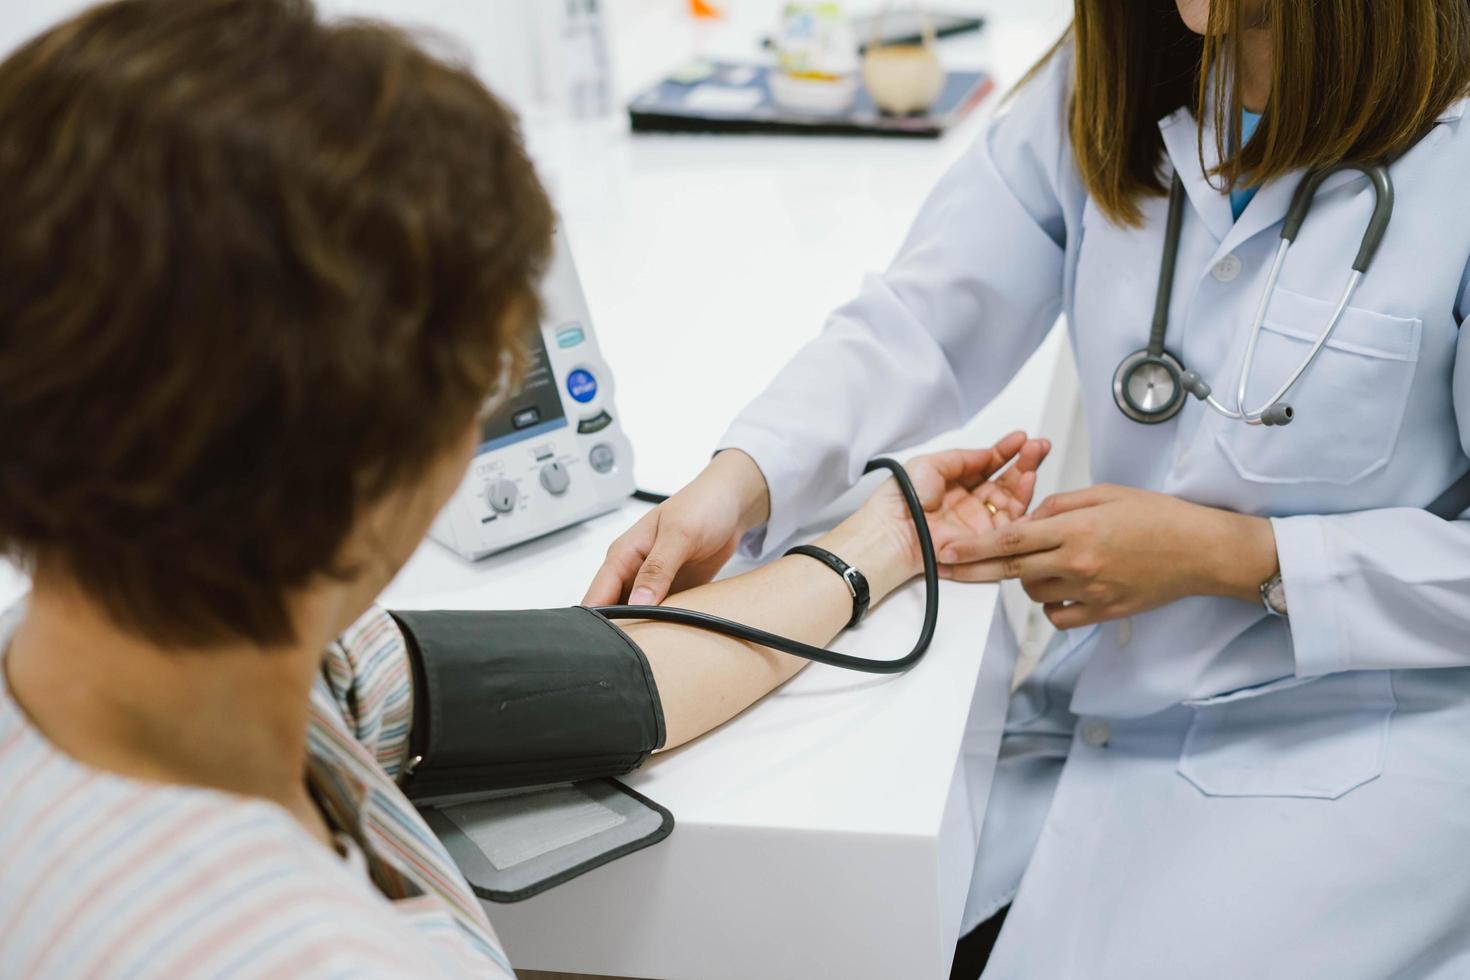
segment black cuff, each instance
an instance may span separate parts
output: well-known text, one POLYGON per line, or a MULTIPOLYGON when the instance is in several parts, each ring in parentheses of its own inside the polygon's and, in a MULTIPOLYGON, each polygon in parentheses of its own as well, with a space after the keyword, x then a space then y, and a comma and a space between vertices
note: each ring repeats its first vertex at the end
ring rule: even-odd
POLYGON ((641 650, 623 632, 590 609, 577 608, 505 612, 448 611, 391 613, 405 637, 415 675, 415 705, 409 762, 399 784, 414 801, 492 790, 619 775, 639 767, 665 740, 664 718, 650 668, 641 650))

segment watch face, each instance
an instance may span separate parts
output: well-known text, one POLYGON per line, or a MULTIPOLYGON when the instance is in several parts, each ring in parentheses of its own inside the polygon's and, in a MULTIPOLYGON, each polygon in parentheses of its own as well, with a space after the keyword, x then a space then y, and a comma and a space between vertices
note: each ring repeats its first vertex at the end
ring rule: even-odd
POLYGON ((1262 597, 1269 611, 1281 616, 1287 616, 1287 607, 1284 586, 1280 575, 1278 574, 1266 582, 1261 588, 1262 597))

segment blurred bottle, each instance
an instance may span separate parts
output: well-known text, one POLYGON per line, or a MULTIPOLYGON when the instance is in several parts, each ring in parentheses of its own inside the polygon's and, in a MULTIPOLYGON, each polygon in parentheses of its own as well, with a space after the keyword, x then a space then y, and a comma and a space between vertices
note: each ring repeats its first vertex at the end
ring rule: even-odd
POLYGON ((613 85, 604 16, 599 0, 519 0, 533 10, 536 27, 534 42, 540 55, 535 59, 537 102, 556 115, 565 114, 577 118, 591 118, 607 115, 612 109, 613 85))
POLYGON ((608 114, 612 107, 611 79, 604 17, 598 0, 564 0, 566 13, 562 36, 568 108, 573 116, 579 118, 599 117, 608 114))

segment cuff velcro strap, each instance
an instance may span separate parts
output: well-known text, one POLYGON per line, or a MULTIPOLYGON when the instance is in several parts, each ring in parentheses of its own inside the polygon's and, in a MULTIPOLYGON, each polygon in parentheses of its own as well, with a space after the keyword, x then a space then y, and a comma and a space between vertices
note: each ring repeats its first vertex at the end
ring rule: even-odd
POLYGON ((651 671, 643 652, 618 628, 591 610, 575 607, 556 610, 392 612, 408 645, 415 673, 415 705, 409 764, 400 785, 415 802, 501 789, 620 775, 636 768, 665 741, 664 719, 651 671))

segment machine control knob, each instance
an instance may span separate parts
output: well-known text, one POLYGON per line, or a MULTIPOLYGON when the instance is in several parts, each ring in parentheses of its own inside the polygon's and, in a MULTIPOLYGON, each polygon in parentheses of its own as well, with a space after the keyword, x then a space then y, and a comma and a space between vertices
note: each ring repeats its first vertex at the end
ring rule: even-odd
POLYGON ((518 497, 518 487, 512 480, 502 478, 493 482, 489 487, 486 494, 489 505, 497 514, 505 514, 511 512, 515 507, 518 497))
POLYGON ((599 443, 590 450, 588 457, 589 464, 596 473, 605 474, 613 470, 616 460, 615 454, 612 446, 606 443, 599 443))
POLYGON ((554 461, 544 465, 541 469, 539 476, 540 482, 545 489, 554 496, 559 496, 566 492, 571 478, 566 468, 559 462, 554 461))

